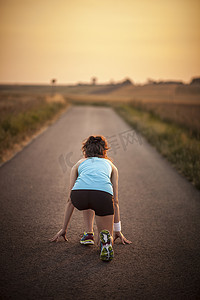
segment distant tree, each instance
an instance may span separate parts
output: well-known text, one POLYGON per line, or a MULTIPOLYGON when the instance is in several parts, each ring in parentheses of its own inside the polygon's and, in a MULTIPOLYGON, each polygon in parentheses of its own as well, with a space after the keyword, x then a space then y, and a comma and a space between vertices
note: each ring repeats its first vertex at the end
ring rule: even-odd
POLYGON ((92 85, 96 85, 97 81, 97 78, 96 77, 92 77, 91 80, 92 84, 91 82, 92 85))
POLYGON ((51 82, 52 85, 55 85, 57 80, 56 79, 52 79, 51 82))
POLYGON ((54 94, 55 90, 54 86, 56 85, 57 80, 55 79, 51 79, 52 92, 52 96, 54 94))
POLYGON ((133 85, 133 82, 128 78, 125 79, 125 80, 121 82, 121 85, 124 86, 129 85, 133 85))
POLYGON ((147 84, 156 84, 156 81, 150 78, 147 79, 147 84))
POLYGON ((193 85, 200 85, 200 77, 196 77, 198 78, 194 78, 192 79, 190 84, 193 85))

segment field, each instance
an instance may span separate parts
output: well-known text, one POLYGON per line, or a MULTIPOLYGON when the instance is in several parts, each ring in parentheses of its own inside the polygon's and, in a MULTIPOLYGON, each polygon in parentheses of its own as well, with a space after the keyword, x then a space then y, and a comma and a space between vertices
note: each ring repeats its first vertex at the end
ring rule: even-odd
POLYGON ((169 84, 150 84, 142 86, 126 85, 92 85, 58 86, 53 88, 50 86, 0 86, 0 140, 1 144, 0 149, 1 161, 7 160, 17 150, 19 145, 23 146, 23 142, 28 140, 43 127, 54 121, 69 105, 98 105, 111 106, 132 126, 136 129, 164 156, 173 164, 176 169, 184 175, 198 188, 200 188, 200 85, 191 85, 169 84))
POLYGON ((140 110, 146 110, 157 115, 164 120, 172 121, 185 127, 193 132, 200 133, 200 86, 196 86, 171 84, 164 84, 162 85, 156 85, 134 86, 131 85, 114 89, 109 92, 107 91, 105 86, 91 87, 90 91, 87 87, 81 89, 79 86, 79 94, 75 88, 70 88, 66 94, 69 101, 73 103, 99 103, 105 104, 124 103, 128 103, 132 106, 140 110))

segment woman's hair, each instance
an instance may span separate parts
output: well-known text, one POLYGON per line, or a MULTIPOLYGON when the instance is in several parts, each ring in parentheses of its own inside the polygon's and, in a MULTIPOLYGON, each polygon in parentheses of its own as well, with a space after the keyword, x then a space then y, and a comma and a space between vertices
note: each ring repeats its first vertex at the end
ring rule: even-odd
POLYGON ((104 158, 108 159, 112 161, 112 159, 108 157, 107 156, 107 152, 110 148, 109 146, 108 148, 108 143, 105 137, 103 136, 90 136, 85 140, 83 141, 82 146, 82 151, 85 157, 97 157, 104 158))

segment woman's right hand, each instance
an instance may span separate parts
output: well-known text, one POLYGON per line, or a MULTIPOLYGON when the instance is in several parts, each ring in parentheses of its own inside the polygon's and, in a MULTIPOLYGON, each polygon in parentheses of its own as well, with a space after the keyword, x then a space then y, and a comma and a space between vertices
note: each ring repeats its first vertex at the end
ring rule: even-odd
POLYGON ((121 239, 122 244, 131 244, 132 242, 130 240, 126 239, 124 235, 123 235, 121 231, 117 232, 114 232, 114 243, 116 239, 119 238, 121 239))
POLYGON ((50 242, 57 242, 59 237, 64 237, 62 238, 66 241, 68 241, 66 237, 66 230, 61 229, 53 238, 49 239, 50 242))

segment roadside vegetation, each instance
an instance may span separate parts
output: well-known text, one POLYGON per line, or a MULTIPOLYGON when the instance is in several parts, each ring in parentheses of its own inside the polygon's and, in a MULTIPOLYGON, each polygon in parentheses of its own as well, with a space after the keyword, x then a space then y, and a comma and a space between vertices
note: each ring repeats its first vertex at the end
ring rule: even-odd
POLYGON ((133 102, 129 104, 125 104, 115 105, 114 108, 128 123, 145 137, 149 143, 156 147, 159 152, 170 161, 179 172, 186 176, 188 180, 192 182, 199 190, 200 188, 200 133, 184 126, 177 124, 173 121, 167 119, 163 120, 160 116, 152 112, 136 107, 134 107, 133 102))
POLYGON ((66 108, 69 105, 63 97, 59 95, 47 95, 12 93, 2 93, 0 97, 0 164, 13 156, 13 154, 26 144, 31 138, 35 134, 43 127, 47 126, 59 116, 66 108))

